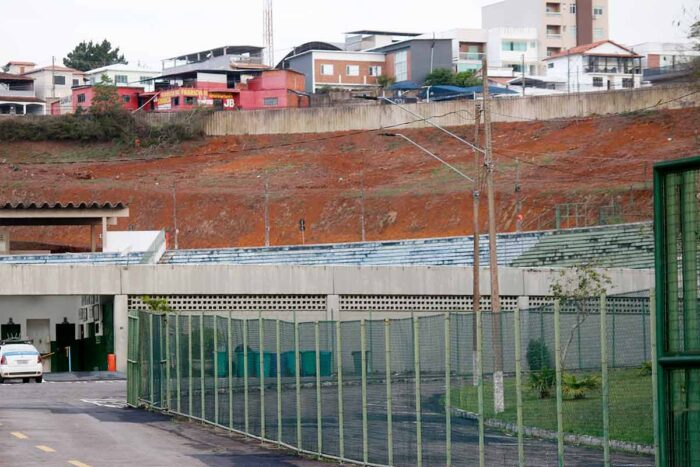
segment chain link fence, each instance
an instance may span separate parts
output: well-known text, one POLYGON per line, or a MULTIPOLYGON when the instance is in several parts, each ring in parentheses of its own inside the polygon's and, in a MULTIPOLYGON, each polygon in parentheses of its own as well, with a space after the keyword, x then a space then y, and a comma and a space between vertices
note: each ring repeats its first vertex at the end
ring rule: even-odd
POLYGON ((504 313, 449 313, 401 319, 318 322, 285 321, 265 319, 239 320, 229 312, 167 313, 136 312, 130 317, 136 337, 130 340, 129 405, 161 410, 200 421, 313 456, 368 465, 446 465, 457 464, 510 465, 571 465, 614 464, 653 465, 653 386, 649 362, 652 358, 649 298, 609 297, 580 303, 556 304, 504 313), (494 413, 493 362, 495 356, 492 331, 495 318, 500 320, 503 346, 505 412, 494 413))

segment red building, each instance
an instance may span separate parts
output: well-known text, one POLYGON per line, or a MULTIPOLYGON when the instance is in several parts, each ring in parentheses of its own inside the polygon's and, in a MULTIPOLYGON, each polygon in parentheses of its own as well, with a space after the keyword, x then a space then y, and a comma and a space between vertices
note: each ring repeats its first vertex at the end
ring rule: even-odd
MULTIPOLYGON (((72 89, 71 101, 73 113, 79 108, 88 109, 92 106, 92 102, 95 96, 95 86, 79 86, 72 89)), ((124 87, 120 86, 115 88, 122 106, 126 109, 132 111, 139 109, 139 97, 144 91, 144 87, 124 87)))
POLYGON ((247 89, 242 89, 237 92, 236 102, 239 108, 245 110, 274 108, 309 107, 309 97, 305 92, 305 76, 301 73, 291 70, 264 71, 261 76, 247 82, 247 89))

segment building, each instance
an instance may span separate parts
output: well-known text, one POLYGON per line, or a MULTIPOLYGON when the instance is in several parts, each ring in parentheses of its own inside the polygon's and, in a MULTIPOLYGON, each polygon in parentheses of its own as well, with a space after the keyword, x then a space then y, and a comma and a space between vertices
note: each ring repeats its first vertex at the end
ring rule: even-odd
POLYGON ((306 84, 304 74, 291 70, 273 70, 263 72, 260 77, 249 80, 246 85, 234 93, 234 100, 238 108, 245 110, 298 107, 309 107, 309 95, 304 92, 306 84))
POLYGON ((46 113, 46 105, 45 101, 36 97, 33 78, 28 77, 17 74, 0 72, 0 114, 23 115, 42 115, 46 113))
POLYGON ((10 61, 2 68, 6 73, 15 74, 24 74, 32 69, 37 65, 33 62, 25 61, 10 61))
POLYGON ((534 28, 501 27, 488 30, 488 38, 487 49, 489 69, 489 76, 514 77, 524 72, 532 75, 537 74, 540 63, 540 51, 538 37, 538 31, 534 28))
POLYGON ((486 53, 488 38, 488 31, 481 29, 465 29, 461 28, 446 31, 434 34, 425 34, 420 36, 421 39, 430 39, 434 37, 438 39, 448 39, 452 40, 453 69, 457 72, 464 72, 468 71, 475 72, 481 69, 482 64, 482 60, 486 53))
POLYGON ((422 84, 432 71, 438 69, 452 69, 453 65, 452 39, 436 39, 413 38, 368 50, 367 52, 381 53, 385 55, 385 69, 383 74, 393 79, 397 82, 410 81, 422 84))
POLYGON ((537 44, 541 59, 557 54, 567 49, 608 39, 609 35, 609 15, 608 0, 570 0, 566 1, 552 0, 504 0, 482 8, 482 25, 483 29, 504 28, 534 28, 537 32, 537 44))
POLYGON ((642 80, 641 63, 642 57, 630 49, 609 40, 606 40, 576 47, 545 59, 547 70, 547 77, 567 83, 567 90, 573 92, 581 92, 601 90, 637 88, 641 86, 642 80))
POLYGON ((58 99, 71 96, 71 88, 75 86, 80 86, 85 84, 85 73, 76 69, 55 65, 31 69, 22 75, 34 79, 34 84, 36 96, 41 99, 46 100, 58 99))
MULTIPOLYGON (((78 108, 89 109, 91 106, 96 93, 94 85, 86 85, 72 88, 71 102, 72 112, 76 112, 78 108)), ((122 107, 128 110, 134 111, 139 108, 139 95, 144 92, 144 87, 137 87, 117 86, 116 89, 122 107)))
POLYGON ((420 36, 420 34, 414 33, 370 30, 359 30, 345 33, 345 43, 344 50, 357 52, 377 48, 420 36))
POLYGON ((386 73, 385 64, 386 57, 384 53, 376 52, 359 52, 336 50, 308 50, 296 55, 284 59, 284 67, 305 75, 305 92, 314 93, 322 89, 327 88, 350 90, 366 89, 378 86, 377 78, 386 73))
POLYGON ((106 81, 120 87, 127 87, 134 86, 141 87, 148 91, 154 91, 153 79, 160 76, 161 72, 143 67, 121 64, 115 64, 87 71, 85 75, 88 84, 98 84, 106 81))
POLYGON ((636 53, 642 56, 642 67, 644 80, 653 83, 667 83, 671 81, 682 80, 687 79, 692 72, 692 64, 700 59, 700 50, 695 49, 691 43, 670 43, 648 42, 630 47, 636 53))

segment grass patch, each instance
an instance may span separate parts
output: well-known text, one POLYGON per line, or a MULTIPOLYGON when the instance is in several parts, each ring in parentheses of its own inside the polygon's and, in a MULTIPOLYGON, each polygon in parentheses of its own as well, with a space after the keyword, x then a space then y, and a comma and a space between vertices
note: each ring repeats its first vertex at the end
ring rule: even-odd
MULTIPOLYGON (((610 370, 609 399, 610 439, 614 440, 653 445, 652 381, 650 376, 641 376, 638 369, 610 370)), ((563 406, 564 428, 565 433, 603 437, 602 410, 602 395, 599 389, 590 392, 584 400, 564 400, 563 406)), ((549 399, 539 399, 536 391, 524 387, 523 394, 523 411, 524 425, 553 431, 557 430, 556 401, 554 390, 549 399)), ((505 378, 505 393, 506 411, 496 416, 493 410, 493 389, 490 383, 484 384, 485 414, 486 418, 493 418, 511 423, 516 423, 516 394, 514 378, 505 378)), ((453 392, 452 402, 454 406, 474 413, 478 412, 476 387, 464 386, 453 392)))

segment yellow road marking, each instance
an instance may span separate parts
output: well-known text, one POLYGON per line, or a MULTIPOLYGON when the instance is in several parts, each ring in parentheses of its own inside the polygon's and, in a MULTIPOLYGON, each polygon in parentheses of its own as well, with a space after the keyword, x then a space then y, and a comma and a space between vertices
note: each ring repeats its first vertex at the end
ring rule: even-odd
POLYGON ((28 436, 20 432, 11 432, 10 434, 18 439, 28 439, 28 436))
POLYGON ((89 465, 76 460, 69 460, 68 463, 74 466, 79 467, 90 467, 89 465))
POLYGON ((55 450, 50 447, 43 445, 37 445, 36 448, 44 452, 51 453, 56 452, 55 450))

